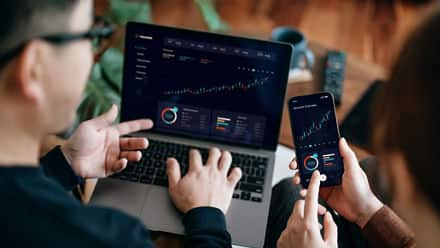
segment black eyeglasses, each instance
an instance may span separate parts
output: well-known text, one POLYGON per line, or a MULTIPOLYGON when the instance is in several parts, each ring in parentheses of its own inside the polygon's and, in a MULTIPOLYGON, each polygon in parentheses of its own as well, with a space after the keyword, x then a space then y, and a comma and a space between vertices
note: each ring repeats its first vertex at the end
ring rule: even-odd
MULTIPOLYGON (((72 34, 64 33, 48 35, 33 38, 30 40, 40 39, 55 45, 62 45, 79 40, 87 39, 91 40, 93 45, 97 47, 101 45, 103 39, 108 39, 113 34, 115 29, 111 26, 105 26, 101 27, 95 27, 84 33, 72 34)), ((13 58, 17 56, 22 50, 30 41, 29 40, 14 48, 1 54, 0 55, 0 69, 9 61, 13 58)))

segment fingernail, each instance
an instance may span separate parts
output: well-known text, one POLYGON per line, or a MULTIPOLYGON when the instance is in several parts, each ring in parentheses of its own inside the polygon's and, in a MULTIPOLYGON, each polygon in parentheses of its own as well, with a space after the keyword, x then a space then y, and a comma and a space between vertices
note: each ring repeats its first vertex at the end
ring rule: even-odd
POLYGON ((235 167, 235 169, 241 178, 242 175, 242 172, 240 168, 239 167, 235 167))
POLYGON ((347 142, 345 138, 343 136, 341 139, 345 146, 347 143, 347 142))

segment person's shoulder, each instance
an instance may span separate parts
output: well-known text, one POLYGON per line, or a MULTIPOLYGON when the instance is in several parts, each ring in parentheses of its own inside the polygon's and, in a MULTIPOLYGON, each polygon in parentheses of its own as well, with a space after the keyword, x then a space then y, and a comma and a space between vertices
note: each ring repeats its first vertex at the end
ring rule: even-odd
POLYGON ((37 191, 41 188, 47 186, 48 182, 42 173, 41 169, 39 167, 27 166, 5 166, 1 165, 0 168, 0 191, 7 192, 13 192, 16 194, 23 193, 29 191, 37 191))

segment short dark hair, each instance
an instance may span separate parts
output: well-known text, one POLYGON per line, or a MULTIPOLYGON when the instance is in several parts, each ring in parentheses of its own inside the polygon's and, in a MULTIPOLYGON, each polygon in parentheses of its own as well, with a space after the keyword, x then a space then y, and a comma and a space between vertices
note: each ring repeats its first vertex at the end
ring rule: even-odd
POLYGON ((80 0, 9 0, 5 1, 0 1, 0 54, 14 48, 21 43, 40 35, 49 34, 53 32, 66 31, 66 27, 69 25, 70 15, 76 5, 80 0))
POLYGON ((440 173, 439 158, 440 150, 438 144, 440 140, 440 94, 439 90, 440 78, 440 8, 436 8, 434 12, 412 33, 404 44, 393 68, 388 82, 381 85, 374 110, 374 120, 372 124, 374 128, 373 147, 380 153, 398 151, 402 152, 408 164, 408 169, 414 179, 417 186, 427 198, 437 212, 440 213, 440 182, 439 178, 440 173))

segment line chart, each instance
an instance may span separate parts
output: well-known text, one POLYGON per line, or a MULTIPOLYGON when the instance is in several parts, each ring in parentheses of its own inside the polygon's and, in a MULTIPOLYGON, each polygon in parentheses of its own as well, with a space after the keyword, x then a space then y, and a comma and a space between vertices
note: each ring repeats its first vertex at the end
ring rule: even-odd
POLYGON ((208 87, 190 88, 188 87, 179 89, 169 90, 162 92, 162 95, 170 96, 171 95, 179 96, 186 95, 203 95, 218 94, 224 92, 242 91, 245 92, 250 89, 263 86, 268 83, 270 77, 266 77, 261 79, 255 79, 252 81, 239 81, 231 85, 224 84, 213 86, 208 87))
POLYGON ((299 140, 302 142, 306 139, 314 134, 318 133, 323 127, 330 119, 331 113, 330 109, 328 112, 323 115, 321 119, 317 122, 314 121, 310 126, 304 129, 303 133, 299 136, 299 140))

